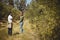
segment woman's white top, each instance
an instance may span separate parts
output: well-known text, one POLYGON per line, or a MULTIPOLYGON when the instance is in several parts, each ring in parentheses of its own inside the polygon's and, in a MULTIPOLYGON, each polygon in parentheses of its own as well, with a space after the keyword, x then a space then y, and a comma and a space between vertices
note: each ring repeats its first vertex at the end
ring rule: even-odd
POLYGON ((10 14, 8 17, 8 23, 12 23, 12 16, 10 14))

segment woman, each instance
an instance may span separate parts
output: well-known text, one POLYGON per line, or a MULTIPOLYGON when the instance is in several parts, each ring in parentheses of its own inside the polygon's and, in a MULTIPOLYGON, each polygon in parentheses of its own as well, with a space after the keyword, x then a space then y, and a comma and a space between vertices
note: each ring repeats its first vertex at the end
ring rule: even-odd
POLYGON ((10 14, 8 16, 8 34, 11 35, 12 35, 12 20, 13 18, 10 11, 10 14))

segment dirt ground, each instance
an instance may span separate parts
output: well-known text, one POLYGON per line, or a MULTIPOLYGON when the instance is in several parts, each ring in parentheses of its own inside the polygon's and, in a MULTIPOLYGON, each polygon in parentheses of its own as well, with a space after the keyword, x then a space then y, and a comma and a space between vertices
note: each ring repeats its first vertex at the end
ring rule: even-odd
POLYGON ((12 32, 13 30, 13 35, 11 36, 10 37, 7 33, 8 29, 7 31, 7 26, 8 24, 6 22, 5 27, 1 28, 0 29, 0 40, 38 40, 35 35, 33 31, 31 29, 31 25, 28 20, 25 20, 24 23, 23 27, 24 31, 23 33, 20 33, 20 28, 19 21, 14 22, 13 24, 13 28, 12 32))

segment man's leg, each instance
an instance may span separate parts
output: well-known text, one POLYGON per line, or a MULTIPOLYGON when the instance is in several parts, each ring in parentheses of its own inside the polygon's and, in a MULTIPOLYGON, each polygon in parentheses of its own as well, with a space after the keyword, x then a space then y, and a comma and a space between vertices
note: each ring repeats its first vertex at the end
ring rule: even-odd
POLYGON ((22 34, 23 30, 23 22, 20 22, 20 31, 22 34))

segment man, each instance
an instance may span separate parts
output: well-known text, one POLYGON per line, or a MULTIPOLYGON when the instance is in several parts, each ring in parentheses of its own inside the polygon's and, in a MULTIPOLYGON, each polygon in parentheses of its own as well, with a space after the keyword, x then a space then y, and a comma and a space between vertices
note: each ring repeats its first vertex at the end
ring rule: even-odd
POLYGON ((13 18, 10 11, 10 14, 8 16, 8 34, 11 35, 12 35, 12 20, 13 18))
POLYGON ((23 30, 23 22, 24 18, 23 14, 21 14, 20 19, 20 31, 22 34, 23 30))

